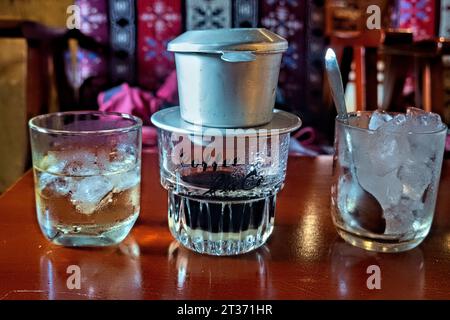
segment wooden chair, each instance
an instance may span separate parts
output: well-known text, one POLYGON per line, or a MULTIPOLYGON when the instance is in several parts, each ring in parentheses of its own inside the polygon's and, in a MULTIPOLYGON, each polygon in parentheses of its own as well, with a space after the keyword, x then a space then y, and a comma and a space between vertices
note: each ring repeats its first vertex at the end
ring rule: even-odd
MULTIPOLYGON (((58 98, 59 105, 68 106, 76 109, 76 101, 74 92, 67 80, 65 72, 64 55, 68 47, 68 43, 70 39, 76 39, 80 46, 97 52, 102 51, 106 51, 109 49, 100 45, 93 39, 84 35, 78 30, 72 30, 53 28, 48 27, 38 23, 21 20, 0 20, 0 38, 24 39, 26 43, 26 86, 25 91, 26 111, 26 120, 49 111, 51 83, 51 72, 54 75, 58 98)), ((23 151, 26 155, 23 165, 24 170, 31 166, 31 154, 29 146, 25 146, 25 150, 23 151)), ((28 130, 26 123, 23 123, 23 131, 28 130)))
POLYGON ((330 46, 336 50, 338 58, 340 62, 344 86, 348 83, 348 76, 350 72, 352 60, 355 64, 355 71, 356 101, 357 110, 369 110, 377 108, 377 88, 378 84, 377 77, 377 69, 378 49, 384 37, 384 33, 379 30, 369 30, 357 33, 333 33, 330 38, 330 46))
POLYGON ((35 22, 20 20, 0 20, 0 38, 20 38, 25 40, 27 45, 26 86, 26 109, 28 119, 36 115, 48 112, 50 83, 50 70, 52 69, 55 74, 59 104, 64 106, 69 105, 76 105, 76 101, 74 92, 67 80, 64 61, 64 55, 68 48, 69 39, 75 39, 81 47, 100 53, 109 53, 109 48, 96 42, 93 38, 86 36, 76 29, 70 30, 62 28, 51 28, 35 22))
POLYGON ((405 103, 402 99, 403 88, 408 74, 412 69, 415 77, 414 106, 438 113, 442 115, 444 111, 444 103, 443 68, 442 57, 450 52, 450 42, 442 38, 418 42, 414 42, 412 33, 406 30, 372 30, 355 34, 332 34, 330 38, 331 46, 337 50, 343 75, 344 86, 348 81, 348 77, 352 60, 355 64, 355 74, 356 102, 357 110, 372 110, 378 108, 394 111, 404 111, 405 103), (378 107, 377 100, 378 93, 377 66, 378 59, 382 59, 384 63, 383 98, 381 103, 378 107))
POLYGON ((431 111, 443 115, 444 111, 444 84, 443 73, 444 69, 443 60, 443 56, 450 54, 450 41, 442 38, 439 38, 434 40, 430 40, 400 44, 396 42, 388 43, 383 44, 380 51, 384 56, 386 61, 385 80, 385 90, 382 108, 393 110, 398 109, 396 102, 393 98, 395 91, 403 87, 408 65, 413 68, 415 77, 414 103, 416 107, 422 108, 427 111, 431 111))
POLYGON ((16 21, 0 20, 0 38, 16 38, 25 39, 27 46, 26 81, 26 109, 27 119, 41 113, 45 113, 48 107, 49 95, 49 42, 39 36, 40 32, 52 33, 53 31, 35 23, 26 21, 16 21))

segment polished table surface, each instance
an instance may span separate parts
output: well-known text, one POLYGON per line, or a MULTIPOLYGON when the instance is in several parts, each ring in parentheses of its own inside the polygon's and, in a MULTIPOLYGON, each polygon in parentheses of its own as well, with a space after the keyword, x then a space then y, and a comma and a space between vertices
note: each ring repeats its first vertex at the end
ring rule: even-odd
POLYGON ((419 247, 405 253, 387 254, 368 252, 345 243, 338 236, 332 224, 330 213, 330 181, 332 158, 327 156, 314 158, 289 157, 287 182, 279 197, 274 232, 265 246, 251 253, 234 257, 214 257, 197 254, 181 247, 173 239, 167 227, 167 194, 160 186, 157 158, 156 154, 143 154, 142 204, 140 218, 129 236, 119 246, 100 249, 94 248, 85 249, 65 248, 51 244, 40 233, 35 214, 32 173, 28 172, 0 198, 0 299, 320 299, 439 298, 450 299, 450 160, 444 164, 436 214, 431 233, 419 247), (367 288, 367 268, 372 265, 379 265, 381 273, 381 290, 367 288), (72 265, 80 266, 82 288, 70 290, 67 286, 68 277, 67 268, 72 265))

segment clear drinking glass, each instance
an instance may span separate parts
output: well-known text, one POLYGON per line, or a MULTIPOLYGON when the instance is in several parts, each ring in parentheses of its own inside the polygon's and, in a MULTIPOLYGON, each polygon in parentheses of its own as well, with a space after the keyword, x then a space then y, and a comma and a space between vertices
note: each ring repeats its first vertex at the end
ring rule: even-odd
POLYGON ((57 244, 68 246, 104 246, 116 244, 123 240, 131 229, 139 214, 140 208, 141 129, 143 121, 128 114, 87 111, 47 114, 35 117, 29 121, 30 135, 33 163, 37 217, 42 232, 51 241, 57 244))
POLYGON ((170 230, 174 237, 186 247, 198 252, 214 255, 233 255, 248 252, 257 248, 265 243, 273 231, 275 214, 276 196, 282 185, 285 178, 289 143, 289 133, 256 136, 256 132, 247 136, 233 134, 234 130, 230 129, 230 134, 210 136, 211 135, 177 134, 160 128, 159 133, 161 183, 169 192, 169 208, 168 217, 170 230), (216 146, 212 147, 211 140, 216 146))
POLYGON ((429 232, 433 218, 441 169, 447 129, 438 116, 412 108, 407 115, 401 114, 375 113, 377 118, 372 120, 374 113, 370 112, 349 113, 349 123, 345 124, 341 119, 336 119, 335 152, 333 168, 332 199, 332 217, 338 232, 347 242, 362 248, 375 251, 392 252, 408 250, 420 244, 429 232), (377 129, 369 129, 371 125, 382 126, 377 129), (386 117, 393 120, 385 123, 386 117))

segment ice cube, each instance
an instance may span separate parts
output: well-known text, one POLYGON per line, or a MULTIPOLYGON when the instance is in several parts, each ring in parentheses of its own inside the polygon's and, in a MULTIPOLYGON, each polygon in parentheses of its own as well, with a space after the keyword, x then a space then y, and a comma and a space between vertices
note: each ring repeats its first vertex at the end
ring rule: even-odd
POLYGON ((408 131, 408 124, 407 117, 403 114, 399 114, 395 116, 390 120, 386 122, 377 129, 377 132, 381 131, 385 133, 383 134, 390 133, 399 133, 406 134, 408 131))
POLYGON ((72 187, 72 182, 71 178, 67 177, 58 177, 58 179, 56 179, 54 186, 54 190, 61 195, 64 195, 68 194, 72 187))
POLYGON ((407 110, 406 114, 412 116, 420 116, 428 113, 424 110, 419 108, 413 107, 408 107, 407 110))
POLYGON ((114 187, 114 192, 120 192, 135 186, 140 183, 140 172, 139 168, 136 168, 130 171, 113 174, 110 177, 112 183, 114 187))
POLYGON ((85 151, 80 151, 78 152, 74 152, 67 155, 67 163, 64 169, 65 173, 69 175, 78 176, 90 176, 100 174, 100 171, 97 162, 97 157, 94 153, 85 151))
MULTIPOLYGON (((376 133, 371 131, 353 130, 348 130, 347 134, 342 134, 339 141, 339 148, 347 154, 347 161, 349 164, 352 160, 356 166, 363 165, 371 163, 370 155, 368 146, 373 145, 374 138, 376 133)), ((348 164, 347 167, 351 167, 348 164)))
POLYGON ((364 166, 369 166, 373 168, 378 176, 384 176, 399 167, 403 161, 409 154, 409 145, 407 137, 406 119, 405 115, 398 115, 379 126, 378 130, 360 133, 365 135, 366 139, 357 138, 352 136, 352 141, 355 157, 355 163, 357 167, 364 166))
POLYGON ((64 170, 64 168, 67 164, 67 161, 63 158, 61 158, 61 152, 49 151, 38 163, 37 167, 41 170, 51 173, 58 174, 62 174, 64 170))
POLYGON ((108 177, 104 176, 93 176, 91 177, 87 177, 73 183, 72 187, 73 186, 71 198, 72 203, 76 205, 76 207, 81 213, 86 214, 92 214, 99 206, 101 201, 111 192, 113 188, 113 184, 108 177))
POLYGON ((40 190, 42 190, 44 189, 53 182, 54 182, 56 176, 48 173, 42 173, 38 175, 38 186, 40 190))
POLYGON ((107 168, 110 162, 110 154, 109 150, 105 149, 97 149, 96 154, 96 164, 100 170, 107 170, 107 168))
POLYGON ((399 203, 402 193, 403 186, 397 176, 397 170, 392 171, 384 176, 378 176, 373 168, 369 166, 364 167, 357 168, 357 177, 362 188, 374 196, 378 201, 383 209, 385 209, 391 206, 399 203))
POLYGON ((416 217, 416 218, 421 216, 423 211, 425 207, 424 203, 420 200, 413 200, 408 198, 402 197, 400 201, 400 203, 408 207, 413 213, 416 217))
POLYGON ((106 166, 107 171, 112 172, 124 171, 129 170, 135 166, 136 164, 136 159, 133 155, 129 155, 123 157, 119 160, 109 162, 106 166))
POLYGON ((123 161, 131 158, 136 159, 137 157, 137 151, 135 147, 133 145, 122 143, 123 144, 118 144, 110 154, 110 161, 113 162, 123 162, 123 161))
POLYGON ((71 179, 66 177, 59 176, 44 172, 38 175, 38 187, 40 191, 44 194, 49 194, 50 197, 54 193, 61 195, 65 195, 69 192, 71 188, 71 183, 70 185, 71 179))
POLYGON ((422 199, 424 192, 428 187, 431 182, 432 176, 432 171, 430 167, 423 163, 409 159, 399 167, 398 176, 403 186, 403 195, 410 199, 414 200, 418 200, 422 199))
POLYGON ((75 176, 86 176, 99 174, 99 168, 97 164, 97 158, 96 154, 88 150, 67 150, 65 151, 49 151, 40 163, 39 167, 48 172, 58 174, 63 174, 75 176))
POLYGON ((406 234, 410 232, 414 232, 414 227, 415 217, 411 209, 403 203, 401 203, 397 205, 384 210, 384 217, 386 221, 386 225, 385 234, 392 235, 402 235, 406 234))
POLYGON ((441 118, 439 115, 431 112, 427 112, 421 109, 411 107, 407 109, 407 116, 408 126, 410 131, 416 133, 422 133, 438 131, 438 130, 443 129, 443 126, 441 118))
MULTIPOLYGON (((438 151, 443 150, 445 142, 445 132, 441 135, 421 134, 409 134, 408 137, 412 159, 426 163, 431 163, 433 159, 440 158, 438 151)), ((408 116, 410 131, 414 133, 420 133, 433 132, 444 128, 439 115, 432 113, 426 112, 420 109, 414 108, 409 108, 407 116, 408 116)))
POLYGON ((400 134, 391 134, 383 129, 386 125, 384 125, 376 131, 368 145, 362 146, 359 148, 365 149, 368 153, 369 161, 366 165, 372 166, 375 172, 379 176, 384 176, 389 173, 400 167, 404 160, 409 154, 409 144, 406 135, 400 134))
POLYGON ((431 163, 433 159, 435 159, 437 155, 436 154, 439 149, 443 150, 442 144, 445 142, 443 137, 438 135, 433 135, 425 134, 427 135, 419 134, 412 134, 408 136, 409 145, 410 145, 411 158, 419 162, 426 163, 431 163))
POLYGON ((378 111, 373 112, 370 118, 369 127, 368 125, 369 130, 376 130, 387 122, 391 120, 392 120, 393 117, 389 114, 383 111, 378 111))

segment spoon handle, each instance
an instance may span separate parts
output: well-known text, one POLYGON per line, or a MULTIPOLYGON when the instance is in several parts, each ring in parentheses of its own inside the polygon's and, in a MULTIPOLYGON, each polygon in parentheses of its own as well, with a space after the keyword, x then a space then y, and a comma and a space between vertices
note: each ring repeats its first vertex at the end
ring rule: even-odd
POLYGON ((331 91, 335 101, 336 107, 338 114, 338 118, 343 120, 345 124, 348 123, 348 116, 346 108, 343 85, 340 71, 338 63, 336 57, 335 52, 330 48, 328 48, 325 57, 325 66, 331 91))

